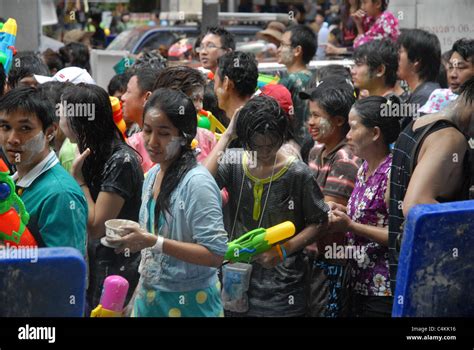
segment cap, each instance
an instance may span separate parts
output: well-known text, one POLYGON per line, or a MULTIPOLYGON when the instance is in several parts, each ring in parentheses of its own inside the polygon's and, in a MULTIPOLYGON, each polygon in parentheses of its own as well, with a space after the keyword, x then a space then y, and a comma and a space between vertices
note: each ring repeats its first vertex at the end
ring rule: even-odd
POLYGON ((292 118, 294 113, 293 108, 293 104, 291 94, 288 89, 284 86, 280 84, 268 84, 261 88, 262 94, 269 96, 275 99, 279 104, 282 109, 292 118))
POLYGON ((92 84, 96 84, 92 77, 90 75, 85 69, 77 67, 69 67, 62 69, 56 73, 53 77, 49 77, 40 75, 33 75, 40 85, 41 84, 51 81, 66 82, 70 82, 74 84, 85 83, 92 84))

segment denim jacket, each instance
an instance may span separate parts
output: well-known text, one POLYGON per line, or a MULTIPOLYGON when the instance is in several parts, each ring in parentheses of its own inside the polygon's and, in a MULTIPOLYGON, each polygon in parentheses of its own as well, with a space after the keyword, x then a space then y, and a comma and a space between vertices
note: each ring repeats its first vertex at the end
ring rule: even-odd
MULTIPOLYGON (((170 202, 170 211, 173 215, 166 214, 158 233, 161 236, 178 241, 200 244, 219 256, 224 256, 227 249, 227 234, 224 228, 223 220, 221 195, 214 178, 203 165, 198 165, 185 175, 171 195, 170 202)), ((153 253, 149 247, 142 251, 142 258, 139 270, 141 277, 141 282, 145 288, 171 292, 182 291, 187 291, 209 287, 217 282, 217 269, 185 262, 165 254, 153 253)), ((139 215, 139 222, 141 227, 146 229, 150 220, 149 203, 152 199, 154 181, 159 171, 159 164, 149 171, 144 183, 142 195, 142 203, 139 215)))

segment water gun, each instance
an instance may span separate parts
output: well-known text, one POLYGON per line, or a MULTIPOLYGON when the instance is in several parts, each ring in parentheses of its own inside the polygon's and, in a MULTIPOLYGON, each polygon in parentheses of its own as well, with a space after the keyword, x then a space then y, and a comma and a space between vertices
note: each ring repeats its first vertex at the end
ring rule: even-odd
POLYGON ((218 132, 221 134, 224 133, 226 129, 218 119, 210 112, 203 109, 202 109, 198 111, 197 119, 198 117, 198 127, 203 128, 209 130, 215 134, 218 132))
POLYGON ((29 220, 29 216, 22 201, 15 191, 15 185, 13 180, 9 175, 9 170, 4 161, 0 158, 0 240, 12 246, 28 246, 30 247, 37 246, 37 242, 26 226, 29 220), (15 204, 19 207, 20 214, 19 216, 13 205, 15 204))
POLYGON ((258 76, 257 87, 259 89, 263 88, 265 85, 272 84, 278 84, 280 80, 280 77, 278 76, 274 76, 260 73, 258 76))
POLYGON ((10 69, 12 65, 13 57, 16 53, 15 44, 17 32, 17 24, 15 19, 9 18, 4 24, 0 23, 0 62, 3 66, 6 74, 8 74, 10 69))
POLYGON ((109 96, 112 108, 113 114, 113 118, 116 125, 121 132, 124 138, 126 139, 126 124, 123 118, 122 107, 121 101, 116 97, 110 96, 109 96))
POLYGON ((91 312, 91 317, 122 317, 123 313, 124 305, 127 294, 129 288, 129 284, 127 280, 121 276, 115 275, 110 275, 105 279, 104 283, 101 297, 99 305, 91 312))
POLYGON ((244 262, 248 263, 255 256, 271 249, 273 245, 294 235, 296 230, 294 225, 291 221, 287 221, 267 229, 263 228, 258 228, 247 233, 228 244, 228 249, 223 259, 232 262, 244 262))

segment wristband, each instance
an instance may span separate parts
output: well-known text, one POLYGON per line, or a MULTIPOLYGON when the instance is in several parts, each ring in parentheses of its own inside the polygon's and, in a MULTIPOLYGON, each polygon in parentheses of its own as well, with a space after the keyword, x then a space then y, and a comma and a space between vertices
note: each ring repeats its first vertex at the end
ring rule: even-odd
POLYGON ((157 240, 154 246, 151 247, 151 250, 155 253, 161 253, 163 252, 163 248, 164 238, 161 236, 157 236, 157 240))
POLYGON ((282 253, 283 257, 282 261, 285 261, 287 257, 287 253, 286 250, 283 245, 279 245, 280 247, 280 249, 282 253))

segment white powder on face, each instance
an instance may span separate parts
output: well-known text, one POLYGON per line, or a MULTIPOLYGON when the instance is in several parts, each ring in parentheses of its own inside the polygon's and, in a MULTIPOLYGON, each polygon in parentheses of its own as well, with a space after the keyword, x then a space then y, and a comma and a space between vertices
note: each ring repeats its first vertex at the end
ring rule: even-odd
POLYGON ((34 157, 44 150, 44 149, 46 145, 45 136, 42 130, 38 134, 31 139, 26 142, 22 147, 21 145, 21 150, 24 154, 25 151, 29 155, 29 159, 24 159, 22 156, 20 161, 21 165, 29 165, 34 157))
POLYGON ((324 137, 329 135, 332 131, 333 128, 331 124, 328 120, 324 118, 320 118, 319 123, 319 125, 320 135, 324 137))
POLYGON ((166 153, 165 160, 170 160, 174 158, 178 155, 181 148, 181 143, 183 139, 184 138, 180 137, 173 136, 171 141, 167 144, 166 149, 166 153))

